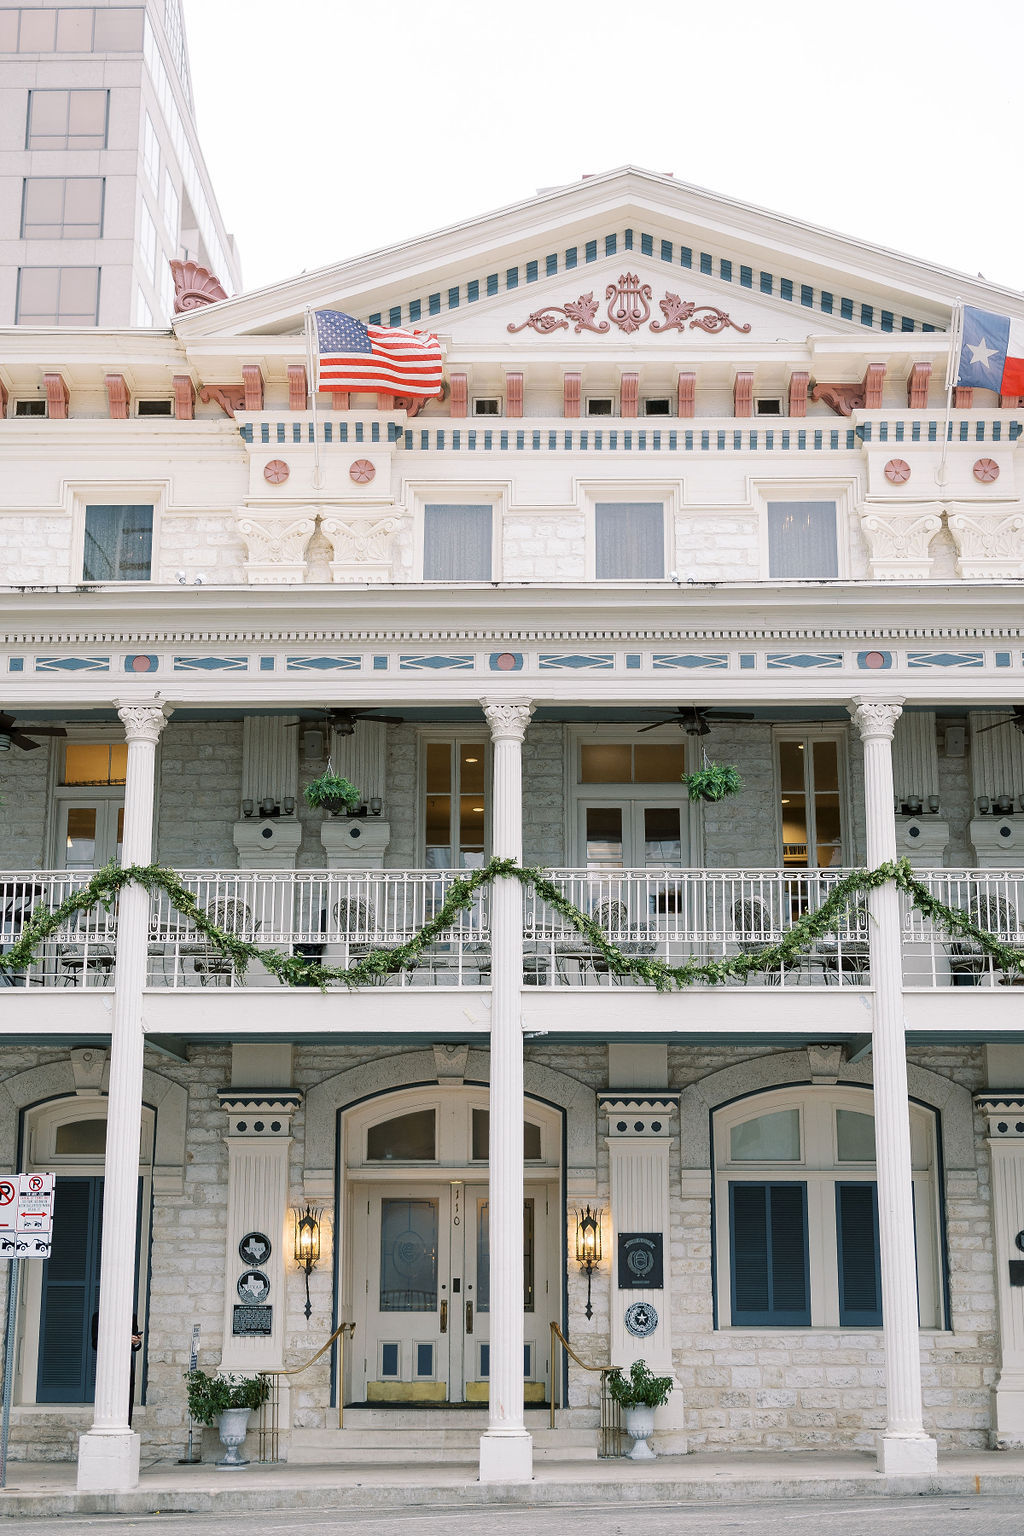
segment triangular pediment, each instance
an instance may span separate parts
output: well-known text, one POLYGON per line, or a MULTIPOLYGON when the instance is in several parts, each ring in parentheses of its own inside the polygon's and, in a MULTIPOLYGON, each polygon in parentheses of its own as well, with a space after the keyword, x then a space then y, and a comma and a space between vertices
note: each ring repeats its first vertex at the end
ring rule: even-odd
MULTIPOLYGON (((520 338, 524 345, 545 335, 584 345, 604 334, 574 326, 508 332, 544 306, 564 307, 590 292, 598 303, 597 321, 607 320, 608 288, 630 273, 651 289, 652 318, 662 324, 661 303, 669 296, 722 312, 764 341, 792 341, 817 336, 945 331, 955 297, 1008 314, 1024 312, 1019 294, 703 191, 670 178, 627 167, 540 194, 527 202, 178 317, 175 328, 184 341, 299 334, 308 307, 335 307, 375 324, 422 327, 474 345, 520 338)), ((659 335, 646 319, 635 333, 609 322, 618 340, 644 332, 653 341, 659 335)), ((706 341, 715 333, 687 323, 687 334, 706 341)))

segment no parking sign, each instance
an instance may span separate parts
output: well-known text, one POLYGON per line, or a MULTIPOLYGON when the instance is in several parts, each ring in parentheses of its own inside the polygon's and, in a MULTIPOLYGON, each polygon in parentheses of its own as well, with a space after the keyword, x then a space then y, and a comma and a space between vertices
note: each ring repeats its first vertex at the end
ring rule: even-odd
POLYGON ((51 1249, 55 1175, 49 1171, 0 1177, 0 1257, 49 1258, 51 1249))

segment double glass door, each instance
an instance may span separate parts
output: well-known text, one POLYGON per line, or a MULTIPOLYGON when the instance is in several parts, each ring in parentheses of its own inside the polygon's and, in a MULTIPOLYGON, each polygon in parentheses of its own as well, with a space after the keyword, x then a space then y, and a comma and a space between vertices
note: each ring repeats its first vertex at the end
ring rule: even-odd
POLYGON ((123 798, 88 799, 59 801, 59 820, 57 830, 57 846, 58 862, 67 870, 95 870, 112 861, 120 863, 123 834, 124 812, 123 798))
MULTIPOLYGON (((355 1296, 365 1315, 358 1320, 351 1395, 354 1401, 444 1403, 487 1402, 490 1369, 490 1322, 489 1201, 487 1184, 451 1180, 445 1183, 368 1186, 355 1194, 357 1257, 365 1271, 362 1287, 356 1270, 355 1296)), ((550 1308, 557 1305, 557 1291, 549 1297, 548 1258, 551 1248, 548 1227, 556 1207, 553 1189, 542 1184, 527 1186, 523 1216, 524 1278, 524 1374, 528 1400, 544 1401, 548 1384, 550 1308)))

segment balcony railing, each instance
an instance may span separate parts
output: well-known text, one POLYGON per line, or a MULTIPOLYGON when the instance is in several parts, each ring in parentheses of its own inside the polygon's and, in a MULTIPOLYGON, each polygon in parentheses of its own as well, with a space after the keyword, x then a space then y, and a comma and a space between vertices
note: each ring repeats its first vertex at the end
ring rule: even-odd
MULTIPOLYGON (((595 919, 626 956, 658 958, 672 965, 754 954, 777 942, 800 916, 820 908, 845 870, 692 870, 598 871, 560 870, 550 876, 571 903, 595 919)), ((413 937, 439 910, 458 871, 210 871, 185 872, 180 878, 215 924, 262 949, 308 956, 336 968, 351 967, 375 949, 394 949, 413 937)), ((243 976, 160 891, 153 896, 147 941, 149 986, 162 989, 277 986, 274 976, 255 960, 243 976)), ((103 988, 114 984, 117 905, 77 914, 46 940, 32 962, 14 972, 0 972, 0 986, 103 988)), ((605 956, 529 888, 524 893, 523 984, 555 988, 633 985, 630 977, 613 973, 605 956)), ((950 937, 903 901, 904 982, 908 987, 1005 986, 1019 981, 1018 972, 1002 973, 974 940, 950 937)), ((411 967, 380 979, 384 987, 487 987, 491 978, 489 890, 485 886, 448 931, 427 947, 411 967)), ((745 985, 756 987, 869 987, 869 921, 866 898, 854 900, 835 933, 818 938, 792 965, 749 974, 745 985)), ((921 881, 947 904, 968 912, 979 926, 1015 946, 1024 946, 1024 871, 923 871, 921 881)), ((35 909, 53 910, 90 879, 89 872, 43 872, 0 875, 0 949, 9 950, 35 909)))

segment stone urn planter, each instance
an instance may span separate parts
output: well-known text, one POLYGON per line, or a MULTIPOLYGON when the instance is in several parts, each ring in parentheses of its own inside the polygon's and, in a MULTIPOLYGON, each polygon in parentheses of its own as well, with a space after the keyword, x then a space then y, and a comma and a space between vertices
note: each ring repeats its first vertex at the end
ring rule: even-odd
POLYGON ((633 1439, 634 1443, 628 1455, 629 1459, 638 1460, 655 1459, 656 1454, 647 1441, 654 1428, 654 1408, 646 1406, 636 1406, 625 1410, 625 1425, 627 1432, 633 1439))
POLYGON ((238 1453, 246 1437, 251 1409, 247 1408, 230 1408, 221 1412, 217 1418, 217 1426, 220 1439, 225 1448, 226 1453, 224 1457, 216 1462, 217 1467, 224 1469, 247 1467, 250 1463, 238 1453))

